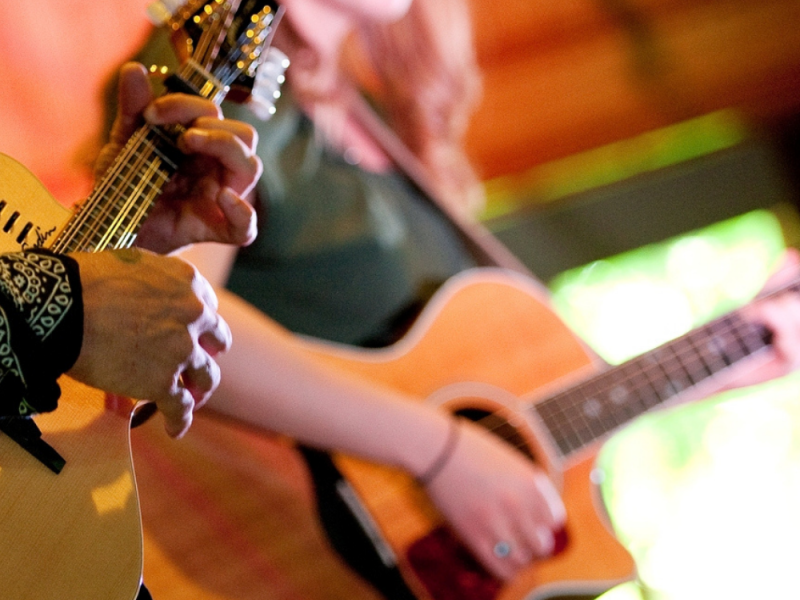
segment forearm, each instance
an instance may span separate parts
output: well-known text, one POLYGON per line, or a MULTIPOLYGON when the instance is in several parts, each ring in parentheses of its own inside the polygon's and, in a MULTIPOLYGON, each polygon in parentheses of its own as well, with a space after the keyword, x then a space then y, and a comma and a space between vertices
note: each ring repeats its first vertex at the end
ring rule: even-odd
POLYGON ((476 425, 463 424, 453 429, 451 417, 439 410, 331 368, 309 355, 297 337, 276 325, 255 309, 225 291, 219 292, 221 313, 231 325, 235 340, 231 352, 221 359, 222 385, 209 404, 218 410, 323 449, 332 449, 404 469, 422 481, 434 505, 480 561, 498 577, 505 578, 533 558, 550 554, 555 547, 555 534, 564 527, 565 511, 557 493, 547 476, 523 455, 476 425), (517 551, 516 563, 494 554, 496 541, 507 539, 517 551))
POLYGON ((333 449, 403 468, 416 475, 425 471, 441 450, 449 430, 449 417, 442 412, 387 389, 362 380, 356 376, 339 371, 312 357, 294 335, 277 325, 251 306, 228 292, 219 291, 220 313, 231 327, 235 341, 229 353, 219 359, 223 381, 209 405, 212 409, 233 416, 269 430, 286 434, 306 444, 325 449, 333 449))

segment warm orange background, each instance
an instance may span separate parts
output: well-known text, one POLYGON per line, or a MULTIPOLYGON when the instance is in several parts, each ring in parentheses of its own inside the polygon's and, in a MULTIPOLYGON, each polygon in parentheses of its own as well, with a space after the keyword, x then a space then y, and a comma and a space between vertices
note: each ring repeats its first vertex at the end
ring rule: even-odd
POLYGON ((141 42, 148 27, 144 12, 149 0, 104 0, 100 2, 65 2, 61 0, 39 0, 35 2, 5 1, 0 22, 0 151, 15 158, 30 168, 56 197, 67 204, 87 196, 89 188, 85 164, 91 157, 102 113, 100 90, 102 83, 125 56, 130 55, 141 42))
MULTIPOLYGON (((737 106, 756 122, 768 122, 800 112, 800 0, 472 0, 480 61, 485 71, 485 96, 468 138, 469 150, 485 178, 516 171, 724 107, 737 106)), ((0 150, 28 165, 57 197, 67 202, 86 196, 87 184, 79 165, 90 155, 100 116, 99 87, 119 62, 137 47, 148 27, 143 11, 150 0, 104 0, 100 2, 65 2, 61 0, 39 0, 35 2, 4 2, 0 35, 0 150)))
POLYGON ((469 138, 469 149, 486 177, 509 173, 723 108, 739 107, 745 118, 760 126, 800 113, 800 0, 473 0, 480 60, 485 70, 485 97, 469 138))

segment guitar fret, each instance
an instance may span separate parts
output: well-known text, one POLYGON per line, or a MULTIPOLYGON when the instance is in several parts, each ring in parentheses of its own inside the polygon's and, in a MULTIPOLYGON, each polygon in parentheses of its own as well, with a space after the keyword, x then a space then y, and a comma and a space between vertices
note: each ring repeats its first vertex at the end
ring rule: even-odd
POLYGON ((712 324, 709 328, 713 336, 709 341, 707 348, 711 352, 716 354, 724 366, 726 368, 735 362, 741 349, 737 346, 735 338, 731 336, 731 326, 723 320, 712 324))
POLYGON ((715 373, 715 370, 711 368, 695 340, 702 333, 702 330, 698 332, 693 332, 675 341, 680 348, 679 356, 687 357, 687 361, 681 360, 687 371, 687 375, 694 384, 700 383, 715 373), (690 372, 690 368, 695 370, 690 372))
POLYGON ((608 435, 632 419, 677 397, 732 365, 769 346, 770 336, 764 327, 750 323, 736 313, 732 313, 623 364, 598 374, 571 389, 536 403, 530 407, 548 430, 560 453, 565 457, 608 435))
POLYGON ((616 377, 613 376, 613 371, 609 372, 606 378, 610 380, 606 392, 609 402, 613 409, 618 421, 622 424, 634 416, 642 413, 646 408, 642 403, 640 394, 635 393, 636 387, 632 388, 631 383, 638 373, 634 373, 629 376, 624 375, 625 372, 630 370, 631 364, 622 365, 616 377))
POLYGON ((739 338, 748 355, 751 355, 767 346, 771 343, 771 335, 767 329, 761 325, 739 320, 739 325, 737 329, 739 338))
MULTIPOLYGON (((162 187, 176 171, 183 156, 173 142, 184 128, 179 126, 159 127, 144 125, 134 133, 84 205, 71 219, 51 247, 55 252, 92 251, 109 247, 121 248, 131 246, 136 238, 136 230, 145 218, 162 187)), ((183 23, 199 33, 192 57, 182 64, 177 74, 169 79, 181 91, 193 91, 219 105, 228 91, 228 84, 244 73, 252 76, 267 42, 275 17, 273 6, 264 6, 249 16, 233 38, 222 35, 231 22, 230 4, 215 4, 210 13, 202 12, 197 22, 188 12, 183 23), (224 82, 217 77, 224 73, 224 82)))
POLYGON ((660 374, 656 372, 657 367, 654 363, 655 359, 652 353, 647 353, 638 361, 643 365, 640 369, 637 379, 643 383, 636 388, 641 394, 641 399, 644 406, 647 410, 659 405, 663 402, 663 395, 662 378, 660 374))
POLYGON ((583 440, 574 426, 571 419, 564 410, 564 399, 569 394, 565 393, 553 397, 538 404, 532 405, 531 409, 537 413, 540 419, 554 435, 552 436, 559 447, 561 454, 565 456, 583 446, 583 440))
POLYGON ((681 381, 679 386, 681 390, 693 387, 701 380, 695 377, 690 370, 692 362, 691 358, 683 353, 683 343, 679 342, 674 345, 667 346, 664 351, 671 355, 669 362, 670 367, 669 372, 671 381, 681 381))
POLYGON ((647 395, 643 389, 648 389, 650 394, 656 394, 648 378, 643 375, 637 361, 630 361, 620 366, 616 371, 610 371, 608 376, 611 377, 613 373, 617 373, 614 384, 610 388, 609 394, 611 402, 623 409, 628 417, 638 415, 646 411, 652 404, 645 401, 647 395))
POLYGON ((597 380, 593 379, 578 388, 583 398, 581 409, 584 418, 587 422, 593 438, 601 436, 611 429, 615 428, 619 424, 612 406, 607 396, 607 390, 599 385, 597 380))
POLYGON ((663 402, 687 388, 691 387, 692 383, 684 379, 685 371, 680 362, 674 353, 668 348, 655 350, 651 355, 653 363, 653 370, 660 380, 657 389, 659 400, 663 402))
POLYGON ((736 315, 731 315, 709 325, 709 331, 713 334, 706 346, 707 351, 711 352, 727 367, 763 348, 770 343, 764 329, 744 321, 736 315))

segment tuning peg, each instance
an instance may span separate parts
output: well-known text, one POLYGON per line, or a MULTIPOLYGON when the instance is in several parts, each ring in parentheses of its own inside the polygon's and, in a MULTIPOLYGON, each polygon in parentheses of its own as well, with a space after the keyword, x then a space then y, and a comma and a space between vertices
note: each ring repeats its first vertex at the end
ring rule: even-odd
POLYGON ((185 4, 187 0, 156 0, 147 7, 147 15, 150 21, 156 26, 160 26, 166 23, 172 17, 175 12, 185 4))
POLYGON ((266 121, 275 113, 275 104, 281 95, 280 88, 285 79, 285 72, 290 63, 288 57, 281 51, 274 47, 270 47, 258 67, 252 91, 246 104, 257 118, 266 121))

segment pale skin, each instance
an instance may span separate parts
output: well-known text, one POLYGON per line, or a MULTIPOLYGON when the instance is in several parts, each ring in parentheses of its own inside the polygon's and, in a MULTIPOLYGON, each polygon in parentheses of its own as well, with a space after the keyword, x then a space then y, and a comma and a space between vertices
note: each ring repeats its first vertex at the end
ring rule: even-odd
MULTIPOLYGON (((295 337, 244 301, 223 289, 217 289, 221 310, 238 341, 229 353, 219 358, 223 379, 209 407, 320 448, 333 449, 402 468, 416 476, 424 474, 442 450, 450 429, 450 416, 419 401, 318 363, 302 350, 295 337)), ((553 532, 563 525, 565 514, 557 493, 545 475, 519 454, 475 425, 464 424, 457 444, 449 460, 427 488, 433 502, 482 562, 500 577, 509 577, 534 556, 544 556, 553 549, 553 532), (517 545, 512 557, 500 561, 491 551, 498 539, 513 539, 517 545)))
MULTIPOLYGON (((236 249, 213 245, 198 245, 183 255, 196 264, 216 287, 221 310, 238 343, 218 361, 224 376, 208 407, 291 437, 311 446, 343 452, 402 468, 416 477, 426 472, 445 446, 450 429, 450 416, 418 401, 317 362, 303 351, 298 339, 249 304, 223 289, 236 249)), ((491 573, 504 580, 512 577, 534 559, 549 555, 554 547, 554 533, 565 525, 565 509, 553 484, 539 468, 476 426, 465 424, 451 457, 426 488, 432 501, 465 544, 491 573), (512 552, 505 558, 496 557, 492 548, 501 540, 510 542, 512 552)), ((363 20, 396 18, 398 8, 369 0, 285 0, 287 16, 324 57, 335 57, 342 41, 350 30, 363 20)), ((727 385, 751 383, 789 371, 800 360, 800 302, 793 294, 752 310, 752 317, 763 321, 775 329, 775 352, 757 372, 732 374, 727 385)), ((324 131, 335 130, 338 141, 359 149, 363 168, 379 171, 387 169, 390 160, 363 133, 353 121, 326 123, 325 116, 336 114, 326 110, 317 124, 324 131)), ((798 273, 798 259, 791 253, 780 277, 798 273)), ((313 106, 304 106, 310 115, 318 116, 313 106)))
MULTIPOLYGON (((185 256, 195 263, 216 287, 221 311, 236 337, 236 344, 219 362, 224 378, 210 402, 210 408, 292 437, 311 446, 343 452, 403 468, 416 477, 426 472, 442 450, 450 429, 451 416, 415 400, 315 362, 298 347, 296 338, 251 306, 223 288, 236 249, 206 244, 193 247, 185 256)), ((441 513, 481 562, 497 577, 508 579, 534 558, 550 555, 554 546, 554 533, 563 527, 566 514, 556 489, 545 474, 517 452, 474 425, 464 423, 456 447, 444 467, 426 488, 441 513), (501 560, 492 551, 499 539, 512 542, 512 553, 501 560)), ((345 35, 360 20, 388 21, 404 13, 410 2, 378 3, 367 0, 286 0, 286 17, 313 42, 322 56, 334 58, 345 35)), ((361 150, 362 166, 377 171, 389 169, 390 161, 350 119, 344 127, 333 121, 344 113, 323 112, 317 125, 341 133, 340 141, 361 150)), ((312 105, 308 113, 316 114, 312 105)))
POLYGON ((101 173, 142 119, 152 124, 181 123, 188 128, 179 140, 179 147, 189 158, 168 185, 139 234, 136 249, 71 254, 79 262, 84 304, 84 338, 79 358, 68 374, 79 381, 114 393, 154 402, 163 414, 168 435, 180 438, 191 424, 193 410, 204 403, 220 382, 220 371, 214 357, 231 347, 231 330, 217 312, 217 298, 210 284, 194 267, 178 257, 157 256, 149 250, 165 254, 196 242, 215 241, 239 245, 251 242, 256 232, 255 212, 244 198, 252 189, 261 172, 261 162, 255 154, 256 132, 243 122, 224 120, 217 106, 200 98, 175 94, 155 99, 144 67, 131 63, 121 70, 119 111, 109 143, 104 149, 97 167, 101 173))

